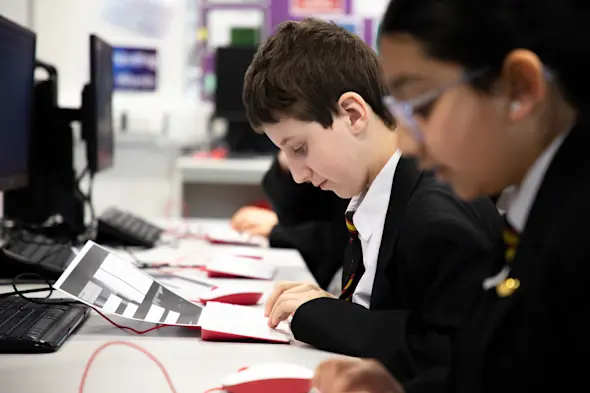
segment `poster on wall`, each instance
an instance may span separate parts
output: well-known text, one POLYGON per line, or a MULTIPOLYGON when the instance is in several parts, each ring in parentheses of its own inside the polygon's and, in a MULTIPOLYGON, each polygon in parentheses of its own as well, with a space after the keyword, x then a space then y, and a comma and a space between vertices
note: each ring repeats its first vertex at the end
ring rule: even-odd
POLYGON ((313 16, 319 14, 341 15, 345 13, 345 0, 290 0, 290 14, 296 16, 313 16))
POLYGON ((146 48, 114 47, 113 56, 113 63, 114 85, 115 90, 124 91, 154 92, 157 88, 157 53, 156 49, 146 48))

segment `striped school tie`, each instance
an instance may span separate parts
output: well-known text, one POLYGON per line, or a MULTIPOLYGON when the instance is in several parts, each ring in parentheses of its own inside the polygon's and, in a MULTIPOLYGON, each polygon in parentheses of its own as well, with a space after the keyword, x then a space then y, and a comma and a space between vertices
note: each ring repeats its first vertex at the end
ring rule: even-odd
POLYGON ((345 215, 346 225, 350 235, 349 244, 345 251, 345 264, 343 270, 343 289, 340 298, 350 302, 354 292, 364 272, 364 268, 362 252, 362 247, 358 232, 353 222, 353 216, 356 211, 346 211, 345 215))
MULTIPOLYGON (((504 224, 503 239, 505 247, 504 259, 508 268, 514 259, 519 241, 519 235, 510 224, 505 217, 504 220, 504 224)), ((496 286, 496 291, 499 297, 507 297, 512 295, 520 286, 520 281, 517 279, 508 277, 496 286)))

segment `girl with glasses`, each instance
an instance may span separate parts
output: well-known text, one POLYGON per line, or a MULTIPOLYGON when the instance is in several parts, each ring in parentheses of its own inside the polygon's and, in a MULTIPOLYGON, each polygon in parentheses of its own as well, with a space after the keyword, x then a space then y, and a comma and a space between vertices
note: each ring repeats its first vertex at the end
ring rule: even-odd
POLYGON ((482 283, 478 303, 455 342, 452 370, 433 376, 431 387, 417 390, 407 383, 404 388, 378 364, 362 361, 331 361, 319 367, 315 382, 322 393, 426 391, 446 391, 454 393, 509 392, 563 392, 584 390, 587 380, 590 335, 587 324, 590 307, 590 245, 587 228, 590 221, 590 156, 586 153, 590 142, 590 2, 571 0, 393 0, 381 25, 380 54, 390 96, 384 101, 398 122, 402 154, 416 157, 423 168, 434 170, 439 180, 450 184, 463 199, 496 194, 511 186, 516 187, 507 208, 504 244, 499 244, 494 266, 482 283))

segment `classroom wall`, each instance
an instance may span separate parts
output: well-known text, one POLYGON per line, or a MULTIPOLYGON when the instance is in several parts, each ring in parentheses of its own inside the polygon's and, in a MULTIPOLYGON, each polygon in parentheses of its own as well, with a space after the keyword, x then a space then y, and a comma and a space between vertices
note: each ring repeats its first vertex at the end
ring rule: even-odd
POLYGON ((127 113, 130 132, 139 132, 160 135, 166 126, 170 137, 185 142, 202 138, 204 124, 199 123, 197 98, 186 92, 185 83, 187 58, 186 41, 190 32, 186 26, 188 1, 192 0, 35 0, 33 12, 33 24, 38 36, 38 58, 56 65, 59 71, 59 101, 62 106, 75 107, 80 105, 82 87, 89 79, 89 33, 95 33, 115 46, 143 47, 156 49, 158 53, 157 92, 116 92, 114 98, 115 124, 120 125, 120 114, 127 113), (135 29, 120 25, 107 16, 109 10, 126 18, 142 17, 141 12, 148 12, 142 18, 148 18, 150 12, 159 14, 158 25, 154 32, 147 35, 135 29), (153 2, 151 8, 141 9, 143 2, 153 2))
POLYGON ((30 12, 32 8, 31 4, 33 0, 0 0, 0 14, 22 25, 30 27, 30 12))
MULTIPOLYGON (((167 128, 169 138, 182 144, 193 144, 206 139, 207 120, 213 106, 208 102, 201 102, 198 87, 186 85, 189 76, 197 77, 200 70, 189 66, 190 44, 198 33, 189 25, 196 22, 190 12, 200 0, 0 0, 0 13, 26 26, 33 28, 38 34, 38 57, 56 65, 60 72, 60 105, 74 107, 79 105, 81 89, 88 79, 88 34, 95 33, 115 45, 148 47, 157 49, 159 58, 158 79, 158 90, 154 93, 141 93, 119 92, 115 94, 114 101, 115 124, 120 125, 120 114, 128 114, 130 132, 157 135, 161 135, 163 128, 167 128), (141 2, 164 4, 171 11, 162 16, 166 27, 159 37, 149 37, 111 23, 104 17, 106 8, 113 4, 126 5, 141 4, 141 2)), ((353 13, 366 18, 380 18, 390 0, 352 0, 353 13)), ((235 24, 237 12, 225 12, 213 19, 227 19, 212 24, 213 29, 235 24)), ((130 12, 129 17, 133 17, 138 12, 130 12)), ((237 3, 245 3, 245 0, 236 0, 237 3)), ((214 35, 223 37, 223 32, 214 35)), ((256 19, 253 14, 251 24, 256 19)))

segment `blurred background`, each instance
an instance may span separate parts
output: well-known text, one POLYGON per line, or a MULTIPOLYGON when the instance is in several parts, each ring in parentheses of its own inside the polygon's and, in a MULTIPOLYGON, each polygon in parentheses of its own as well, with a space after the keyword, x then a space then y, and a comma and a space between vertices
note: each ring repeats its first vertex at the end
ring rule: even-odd
MULTIPOLYGON (((150 218, 159 218, 182 215, 196 217, 229 218, 239 206, 261 202, 260 180, 270 164, 274 149, 263 136, 257 136, 248 128, 241 104, 241 81, 258 43, 271 33, 281 21, 313 16, 331 20, 354 32, 374 47, 379 20, 387 4, 384 0, 0 0, 0 14, 37 32, 37 58, 56 67, 58 71, 58 101, 61 108, 80 107, 82 87, 89 81, 89 34, 95 34, 113 46, 113 71, 114 89, 112 105, 114 144, 114 165, 96 175, 93 196, 94 208, 99 212, 111 205, 150 218)), ((78 136, 73 147, 77 169, 81 171, 85 164, 85 147, 78 136)))

